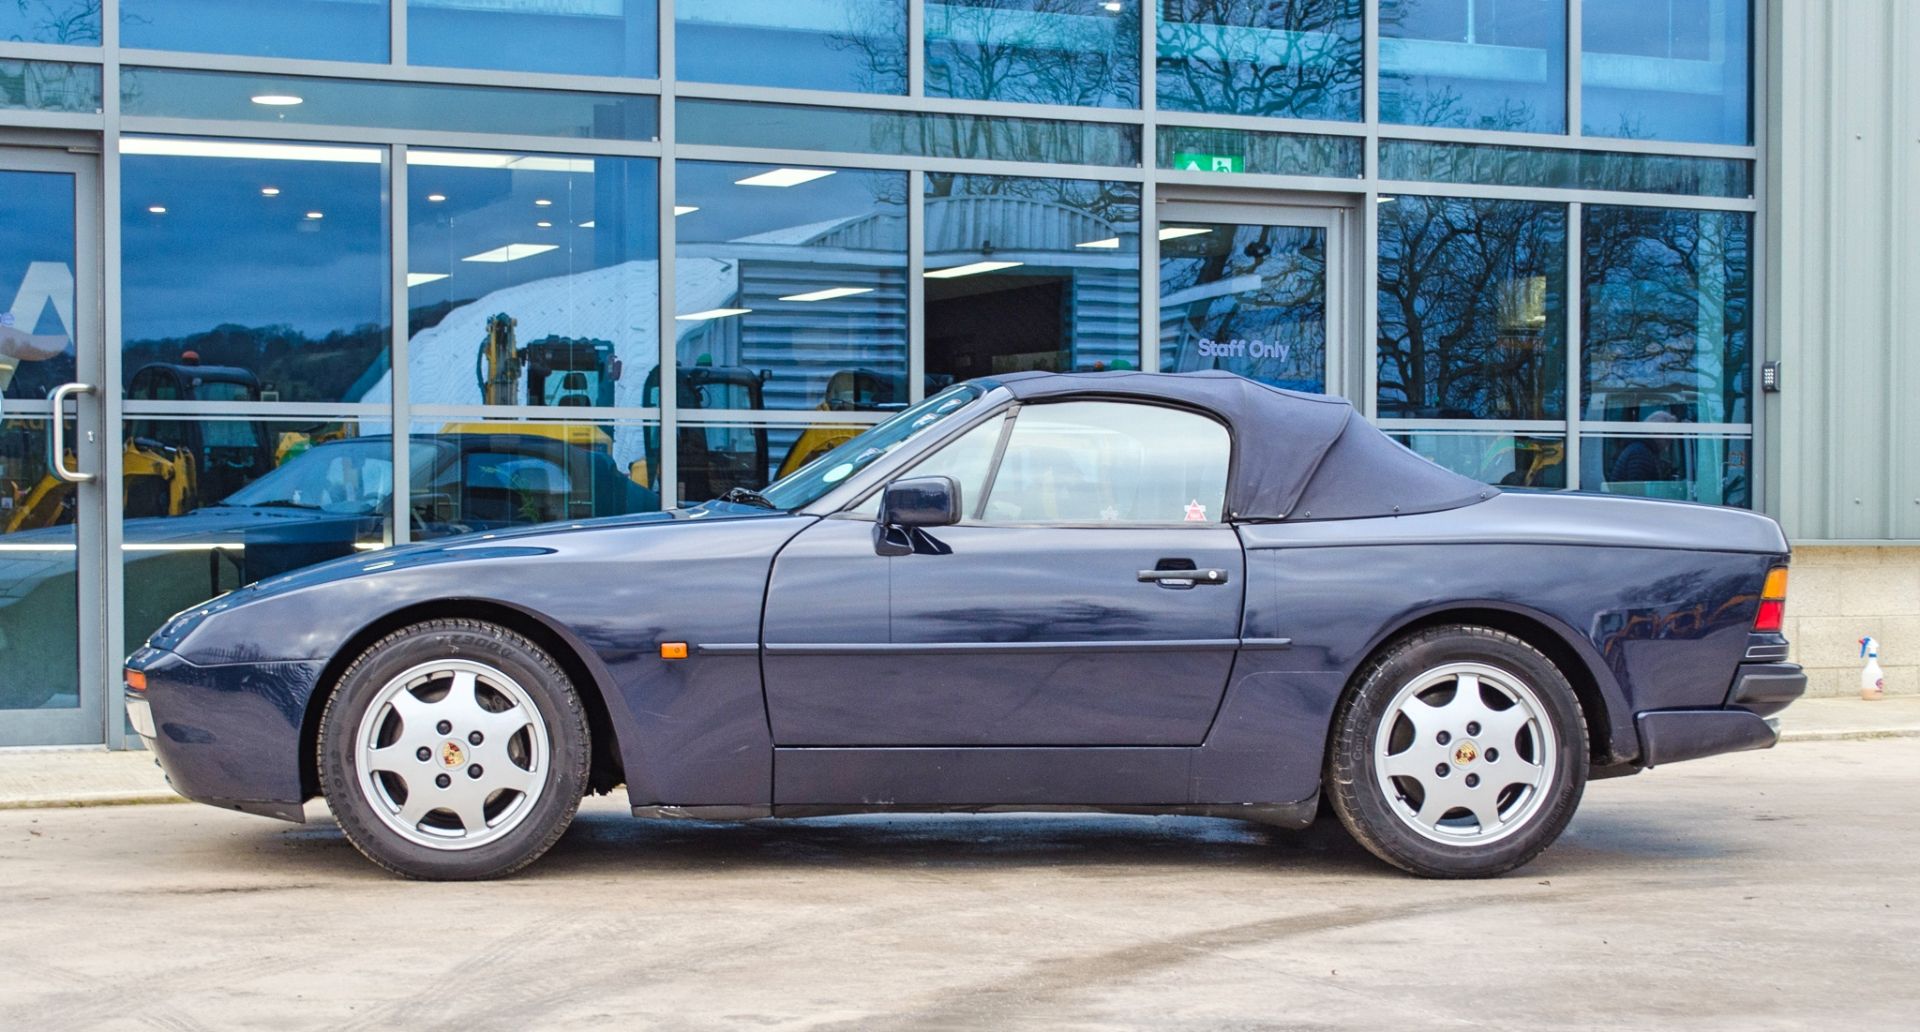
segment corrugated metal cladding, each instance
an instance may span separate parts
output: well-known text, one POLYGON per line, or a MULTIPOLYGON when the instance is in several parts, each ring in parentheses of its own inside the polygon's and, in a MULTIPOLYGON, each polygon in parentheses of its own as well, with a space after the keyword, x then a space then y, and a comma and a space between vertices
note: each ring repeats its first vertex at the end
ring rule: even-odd
POLYGON ((1920 542, 1920 0, 1773 0, 1769 50, 1768 201, 1770 234, 1768 355, 1783 360, 1784 391, 1768 398, 1770 505, 1796 541, 1881 540, 1920 542))

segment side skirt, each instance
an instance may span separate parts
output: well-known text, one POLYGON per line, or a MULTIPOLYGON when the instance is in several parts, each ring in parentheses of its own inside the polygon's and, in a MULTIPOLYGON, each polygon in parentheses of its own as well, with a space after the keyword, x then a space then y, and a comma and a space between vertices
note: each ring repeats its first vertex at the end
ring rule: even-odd
POLYGON ((1319 795, 1293 803, 1121 805, 1113 804, 998 804, 917 806, 893 804, 807 804, 780 806, 689 806, 651 805, 631 807, 635 818, 668 819, 714 822, 741 822, 764 818, 787 819, 885 813, 970 814, 1019 813, 1093 813, 1154 816, 1188 816, 1231 819, 1296 830, 1311 826, 1318 811, 1319 795))

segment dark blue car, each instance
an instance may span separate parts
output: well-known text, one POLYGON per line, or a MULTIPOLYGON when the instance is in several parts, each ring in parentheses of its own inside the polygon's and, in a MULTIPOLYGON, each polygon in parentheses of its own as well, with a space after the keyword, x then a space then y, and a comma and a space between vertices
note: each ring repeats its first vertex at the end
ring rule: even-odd
POLYGON ((1324 796, 1351 832, 1382 859, 1423 876, 1486 876, 1525 864, 1561 834, 1589 779, 1776 742, 1773 716, 1805 688, 1780 632, 1788 546, 1773 520, 1734 510, 1652 500, 1502 492, 1443 470, 1390 441, 1339 400, 1276 390, 1226 374, 1017 374, 960 384, 906 410, 769 487, 683 510, 487 533, 361 555, 264 580, 173 617, 129 662, 129 709, 180 793, 207 803, 300 821, 303 801, 323 794, 351 842, 382 867, 433 879, 498 877, 533 861, 564 832, 583 794, 625 787, 635 814, 725 820, 851 812, 1044 808, 1228 816, 1292 827, 1308 825, 1324 796))

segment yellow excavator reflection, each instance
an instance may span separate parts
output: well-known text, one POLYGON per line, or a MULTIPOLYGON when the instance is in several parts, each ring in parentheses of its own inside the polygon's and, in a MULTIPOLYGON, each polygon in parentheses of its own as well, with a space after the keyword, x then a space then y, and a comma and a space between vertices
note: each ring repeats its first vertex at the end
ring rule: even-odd
MULTIPOLYGON (((516 340, 517 320, 505 312, 488 318, 486 335, 475 358, 475 379, 484 405, 578 408, 607 407, 614 403, 614 385, 623 372, 611 342, 584 338, 562 338, 555 334, 521 347, 516 340)), ((514 433, 546 437, 579 447, 605 451, 611 448, 612 438, 597 425, 583 422, 515 423, 514 433)), ((496 424, 453 422, 443 425, 441 433, 498 433, 502 428, 496 424)))

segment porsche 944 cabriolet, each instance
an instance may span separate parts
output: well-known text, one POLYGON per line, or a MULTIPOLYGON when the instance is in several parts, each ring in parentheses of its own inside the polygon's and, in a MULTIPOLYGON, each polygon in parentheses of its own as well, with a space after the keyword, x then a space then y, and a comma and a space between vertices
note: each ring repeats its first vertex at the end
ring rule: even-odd
POLYGON ((1393 441, 1339 399, 1282 391, 1227 374, 1014 374, 959 384, 909 407, 768 487, 677 510, 500 530, 354 556, 261 580, 174 616, 128 661, 128 714, 183 796, 299 822, 305 801, 322 795, 349 840, 375 863, 404 876, 456 879, 502 876, 535 860, 563 834, 585 793, 624 790, 636 815, 726 820, 883 811, 1082 810, 1224 816, 1300 828, 1326 803, 1356 839, 1385 861, 1422 876, 1490 876, 1527 863, 1561 835, 1589 780, 1776 742, 1776 714, 1805 689, 1781 632, 1789 545, 1772 519, 1734 509, 1634 498, 1502 491, 1443 469, 1393 441))

